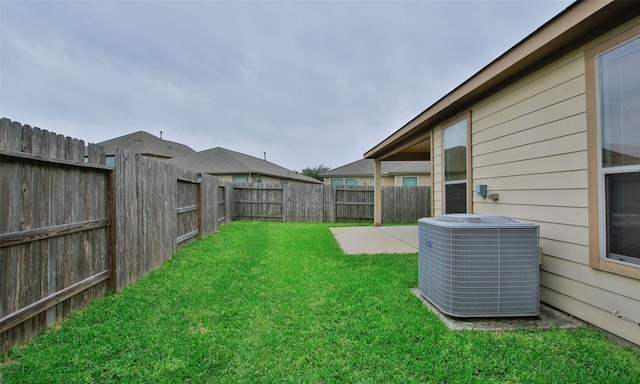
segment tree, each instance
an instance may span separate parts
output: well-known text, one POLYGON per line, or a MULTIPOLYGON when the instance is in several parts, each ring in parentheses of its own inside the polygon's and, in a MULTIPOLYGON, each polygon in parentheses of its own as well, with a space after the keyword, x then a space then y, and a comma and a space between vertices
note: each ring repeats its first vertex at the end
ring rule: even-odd
POLYGON ((329 171, 331 168, 330 166, 325 166, 322 162, 321 164, 315 167, 308 167, 304 168, 301 172, 303 175, 311 177, 321 181, 324 179, 318 175, 322 173, 329 171))

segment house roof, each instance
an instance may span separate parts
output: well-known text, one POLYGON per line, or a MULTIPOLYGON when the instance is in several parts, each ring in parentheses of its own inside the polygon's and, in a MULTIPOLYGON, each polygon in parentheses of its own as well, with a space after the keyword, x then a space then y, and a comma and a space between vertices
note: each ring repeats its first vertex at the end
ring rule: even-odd
POLYGON ((578 0, 517 44, 407 123, 377 145, 364 154, 365 158, 375 158, 385 160, 430 159, 430 132, 433 124, 452 118, 471 107, 474 103, 499 89, 514 82, 564 54, 587 43, 611 28, 640 14, 640 1, 615 1, 611 0, 591 1, 582 1, 578 0))
POLYGON ((284 179, 295 180, 310 183, 322 183, 315 179, 295 172, 265 160, 223 148, 217 147, 211 149, 198 152, 185 156, 168 160, 168 162, 186 170, 214 175, 231 175, 236 174, 240 175, 245 174, 269 176, 284 179))
MULTIPOLYGON (((382 175, 415 174, 430 174, 430 161, 384 161, 382 164, 382 175)), ((375 160, 371 159, 363 159, 332 169, 319 175, 321 177, 348 176, 373 176, 374 172, 374 164, 375 160)))
POLYGON ((105 141, 97 144, 104 147, 107 156, 115 154, 115 149, 119 148, 133 153, 159 157, 172 158, 188 155, 197 152, 186 145, 170 141, 161 139, 153 135, 143 131, 139 131, 134 133, 129 134, 105 141))

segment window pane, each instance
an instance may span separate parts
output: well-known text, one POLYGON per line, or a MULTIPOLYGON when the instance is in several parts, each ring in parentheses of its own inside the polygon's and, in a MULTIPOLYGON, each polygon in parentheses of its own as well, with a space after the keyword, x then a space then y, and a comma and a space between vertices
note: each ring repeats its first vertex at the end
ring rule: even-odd
POLYGON ((247 177, 245 176, 233 176, 233 180, 234 182, 243 183, 247 183, 247 177))
POLYGON ((331 185, 343 185, 343 179, 331 179, 331 185))
POLYGON ((599 60, 601 105, 600 115, 602 128, 602 155, 604 167, 640 164, 640 77, 637 72, 640 67, 640 38, 636 38, 600 56, 599 60))
POLYGON ((345 179, 345 185, 358 185, 358 180, 356 179, 345 179))
POLYGON ((627 173, 611 174, 606 175, 606 189, 608 248, 608 257, 631 262, 640 263, 640 198, 638 198, 640 191, 640 172, 631 172, 627 173))
POLYGON ((466 183, 461 183, 457 184, 451 184, 445 185, 445 214, 456 213, 466 213, 466 183))
POLYGON ((403 177, 402 180, 402 185, 405 186, 417 186, 417 177, 403 177))
POLYGON ((444 130, 444 147, 445 181, 451 181, 466 180, 466 171, 467 137, 467 120, 465 119, 449 127, 444 130))

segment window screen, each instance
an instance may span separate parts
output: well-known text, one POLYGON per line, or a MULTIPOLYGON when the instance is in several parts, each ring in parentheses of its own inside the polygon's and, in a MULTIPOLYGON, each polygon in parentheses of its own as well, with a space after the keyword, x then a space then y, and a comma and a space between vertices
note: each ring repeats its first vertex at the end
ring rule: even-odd
POLYGON ((602 54, 598 58, 599 118, 601 161, 600 172, 604 195, 603 201, 605 221, 605 250, 607 258, 640 264, 640 78, 638 70, 640 66, 640 38, 635 38, 602 54))

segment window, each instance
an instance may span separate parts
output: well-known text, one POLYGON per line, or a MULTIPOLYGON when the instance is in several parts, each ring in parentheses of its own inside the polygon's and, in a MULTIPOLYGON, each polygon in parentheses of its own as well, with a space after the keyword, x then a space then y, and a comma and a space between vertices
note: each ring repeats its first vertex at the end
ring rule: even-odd
POLYGON ((402 186, 417 186, 418 184, 418 178, 414 176, 410 177, 402 177, 402 186))
POLYGON ((601 254, 605 259, 640 264, 640 176, 640 77, 637 72, 640 67, 640 37, 635 37, 602 53, 595 57, 597 133, 598 147, 598 185, 600 200, 600 240, 601 254))
POLYGON ((333 185, 358 185, 358 179, 353 178, 341 179, 337 179, 333 178, 331 179, 330 180, 330 184, 333 185))
POLYGON ((443 134, 444 160, 444 189, 445 213, 467 213, 467 130, 468 120, 465 118, 445 128, 443 134))
POLYGON ((253 179, 254 179, 254 183, 262 183, 262 179, 261 176, 254 176, 253 179))
POLYGON ((232 182, 243 183, 247 183, 247 176, 233 176, 232 180, 234 181, 232 182))

